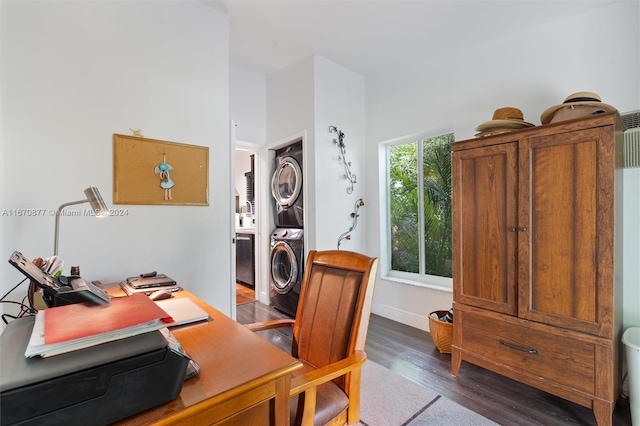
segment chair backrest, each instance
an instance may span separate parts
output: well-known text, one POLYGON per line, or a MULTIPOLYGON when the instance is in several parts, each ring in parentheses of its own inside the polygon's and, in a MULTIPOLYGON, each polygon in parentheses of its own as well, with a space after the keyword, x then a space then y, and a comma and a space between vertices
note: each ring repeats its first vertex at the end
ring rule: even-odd
MULTIPOLYGON (((292 355, 317 367, 321 367, 351 355, 357 350, 364 350, 369 321, 378 260, 358 253, 339 250, 310 251, 306 263, 293 333, 293 342, 292 355)), ((344 380, 336 379, 339 385, 344 386, 344 380)))

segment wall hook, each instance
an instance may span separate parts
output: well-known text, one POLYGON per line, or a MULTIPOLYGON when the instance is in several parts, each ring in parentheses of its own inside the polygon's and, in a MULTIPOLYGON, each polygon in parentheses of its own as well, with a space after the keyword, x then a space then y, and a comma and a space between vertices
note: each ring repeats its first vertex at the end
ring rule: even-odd
POLYGON ((137 137, 145 138, 143 137, 145 136, 141 133, 141 129, 137 129, 129 128, 129 130, 133 133, 132 136, 137 137))
POLYGON ((349 180, 350 184, 347 188, 347 193, 349 194, 353 193, 354 185, 356 182, 356 175, 352 173, 350 169, 351 165, 351 162, 346 160, 346 147, 344 141, 345 134, 334 126, 329 126, 329 133, 336 133, 338 137, 332 141, 333 143, 338 145, 341 153, 339 159, 343 164, 345 172, 344 177, 349 180))
POLYGON ((353 223, 349 230, 341 234, 338 240, 337 248, 339 251, 341 243, 344 239, 351 240, 351 236, 350 233, 356 228, 357 224, 357 219, 359 216, 358 210, 359 212, 360 207, 364 206, 364 202, 362 199, 358 199, 355 204, 354 208, 354 212, 350 215, 353 219, 353 223))

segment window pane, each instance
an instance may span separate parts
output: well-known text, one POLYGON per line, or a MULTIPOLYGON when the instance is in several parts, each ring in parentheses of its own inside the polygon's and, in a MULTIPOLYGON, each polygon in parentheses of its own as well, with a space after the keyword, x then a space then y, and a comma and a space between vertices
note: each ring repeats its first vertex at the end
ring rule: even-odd
POLYGON ((451 170, 451 158, 450 143, 454 141, 454 134, 448 134, 428 139, 423 142, 424 230, 425 239, 424 244, 425 274, 447 277, 452 277, 452 215, 451 170))
POLYGON ((391 270, 419 273, 419 263, 420 255, 419 251, 418 190, 418 141, 389 147, 389 198, 391 248, 390 246, 391 270))

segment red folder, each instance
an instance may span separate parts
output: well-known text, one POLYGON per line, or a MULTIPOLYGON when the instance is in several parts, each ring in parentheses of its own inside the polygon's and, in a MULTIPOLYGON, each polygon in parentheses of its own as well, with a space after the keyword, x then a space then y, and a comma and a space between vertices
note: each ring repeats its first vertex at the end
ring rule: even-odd
POLYGON ((146 324, 150 324, 150 330, 156 329, 159 322, 168 324, 173 322, 172 318, 161 308, 145 294, 139 293, 132 296, 112 298, 109 304, 100 305, 84 303, 80 303, 49 308, 44 311, 44 338, 45 344, 59 343, 112 332, 146 324))

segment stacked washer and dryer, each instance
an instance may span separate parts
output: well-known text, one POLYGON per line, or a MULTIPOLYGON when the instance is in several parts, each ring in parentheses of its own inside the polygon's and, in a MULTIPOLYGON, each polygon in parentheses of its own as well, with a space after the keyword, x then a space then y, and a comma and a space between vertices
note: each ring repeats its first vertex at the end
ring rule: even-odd
POLYGON ((303 161, 302 139, 275 151, 275 168, 271 182, 271 189, 274 201, 275 229, 271 235, 270 267, 271 295, 270 299, 271 305, 280 311, 293 317, 296 313, 300 290, 303 276, 304 262, 304 249, 303 238, 304 234, 303 176, 303 161))

